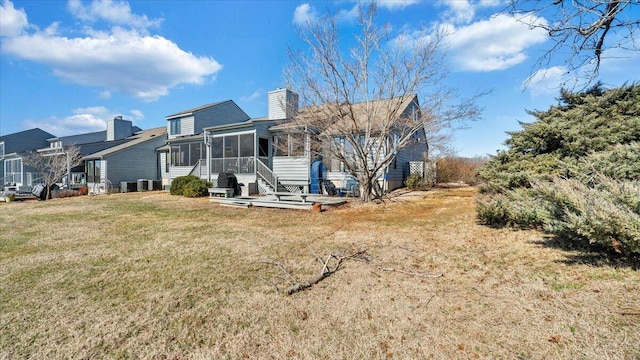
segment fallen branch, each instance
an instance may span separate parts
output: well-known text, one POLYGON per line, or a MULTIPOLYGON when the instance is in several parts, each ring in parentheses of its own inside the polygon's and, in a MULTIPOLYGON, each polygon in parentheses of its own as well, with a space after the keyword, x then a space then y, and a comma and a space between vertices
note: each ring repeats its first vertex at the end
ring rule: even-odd
POLYGON ((438 278, 443 276, 443 274, 428 274, 416 272, 411 272, 403 270, 392 268, 386 268, 380 267, 379 269, 382 271, 394 272, 398 272, 404 274, 414 276, 426 278, 438 278))
MULTIPOLYGON (((366 249, 364 248, 348 256, 343 256, 337 253, 328 255, 326 259, 309 249, 316 259, 322 266, 319 274, 305 281, 300 282, 279 262, 271 260, 261 260, 260 262, 276 266, 285 274, 291 285, 284 290, 285 294, 290 295, 307 289, 311 287, 326 278, 340 269, 344 260, 370 261, 368 257, 364 256, 366 249)), ((277 285, 269 282, 265 281, 273 286, 274 288, 279 289, 277 285)))

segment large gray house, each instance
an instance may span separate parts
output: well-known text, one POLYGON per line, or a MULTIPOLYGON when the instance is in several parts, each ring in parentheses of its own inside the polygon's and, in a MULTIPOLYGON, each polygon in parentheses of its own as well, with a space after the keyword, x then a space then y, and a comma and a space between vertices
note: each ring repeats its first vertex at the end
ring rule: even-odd
POLYGON ((168 186, 174 178, 190 174, 200 175, 206 173, 206 148, 204 140, 205 128, 215 126, 247 121, 250 117, 231 100, 226 100, 197 107, 166 116, 168 137, 166 145, 160 148, 159 152, 163 185, 168 186))
MULTIPOLYGON (((310 192, 311 176, 311 163, 320 155, 324 155, 323 159, 326 171, 323 178, 333 182, 338 187, 342 187, 354 178, 345 170, 344 164, 336 159, 330 157, 328 152, 321 149, 311 149, 313 129, 294 128, 291 117, 314 109, 306 108, 298 108, 298 95, 288 89, 279 89, 268 93, 268 116, 250 119, 239 115, 234 122, 232 116, 216 117, 216 124, 202 127, 203 133, 194 133, 194 126, 190 124, 192 130, 181 136, 169 134, 170 149, 164 148, 170 158, 167 162, 166 171, 169 181, 178 176, 190 174, 209 180, 216 186, 219 173, 232 171, 240 183, 244 184, 243 195, 276 191, 284 191, 306 193, 310 192), (183 155, 188 149, 189 155, 183 155)), ((401 187, 409 172, 409 161, 423 161, 428 150, 424 129, 414 133, 415 141, 395 154, 394 160, 380 175, 379 181, 385 192, 401 187)), ((402 108, 398 116, 414 116, 419 110, 418 98, 415 96, 402 101, 402 108)), ((201 108, 172 115, 167 117, 169 129, 179 129, 172 121, 191 116, 201 108)))
POLYGON ((142 131, 139 127, 132 125, 132 121, 123 119, 120 115, 106 122, 106 130, 62 137, 53 137, 48 140, 50 146, 37 150, 43 153, 64 153, 69 146, 77 146, 82 156, 82 164, 72 168, 70 173, 61 183, 72 188, 83 186, 87 186, 94 192, 103 191, 120 187, 121 182, 135 182, 141 179, 148 180, 160 180, 160 170, 157 149, 164 145, 167 139, 166 126, 142 131))

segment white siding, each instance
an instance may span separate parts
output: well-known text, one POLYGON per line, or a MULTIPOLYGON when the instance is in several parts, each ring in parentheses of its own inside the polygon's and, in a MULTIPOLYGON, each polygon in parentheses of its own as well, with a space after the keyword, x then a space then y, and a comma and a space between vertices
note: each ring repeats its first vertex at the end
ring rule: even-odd
POLYGON ((186 117, 181 119, 181 132, 180 136, 188 135, 192 135, 196 134, 195 129, 195 117, 193 116, 189 116, 191 117, 186 117))
POLYGON ((169 178, 169 172, 166 171, 167 169, 166 163, 168 154, 167 152, 161 152, 159 155, 159 162, 161 177, 162 179, 169 178))
POLYGON ((310 167, 309 160, 305 157, 288 157, 285 156, 281 157, 273 157, 273 172, 277 175, 279 180, 284 183, 292 181, 296 183, 305 184, 309 184, 309 175, 310 167))
POLYGON ((100 177, 101 182, 106 181, 107 177, 108 179, 107 172, 107 161, 105 160, 101 160, 100 162, 100 166, 101 170, 100 177))
POLYGON ((189 175, 193 168, 193 166, 185 166, 179 167, 175 166, 171 166, 170 169, 170 177, 171 179, 175 179, 176 177, 189 175))
POLYGON ((297 110, 298 104, 298 95, 290 90, 286 89, 277 89, 279 90, 272 91, 268 93, 268 120, 278 120, 290 118, 297 110))

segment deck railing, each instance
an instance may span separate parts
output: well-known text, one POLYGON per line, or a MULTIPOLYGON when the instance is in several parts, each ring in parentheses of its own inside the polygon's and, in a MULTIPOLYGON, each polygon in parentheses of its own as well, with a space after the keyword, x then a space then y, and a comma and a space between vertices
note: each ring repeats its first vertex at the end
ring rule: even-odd
POLYGON ((39 173, 28 172, 27 175, 27 185, 33 186, 39 184, 44 184, 45 181, 43 175, 39 173))
POLYGON ((11 184, 22 183, 22 173, 11 173, 3 178, 2 179, 2 184, 11 184))
POLYGON ((278 189, 278 177, 273 172, 262 160, 258 159, 256 162, 257 174, 262 178, 274 189, 278 189))
POLYGON ((254 157, 236 157, 232 158, 211 158, 211 174, 217 174, 223 172, 231 171, 237 174, 251 174, 255 173, 255 161, 254 157))
POLYGON ((197 176, 201 178, 205 178, 206 176, 206 166, 202 166, 206 164, 206 160, 204 159, 199 159, 193 167, 189 174, 189 175, 193 175, 197 176))

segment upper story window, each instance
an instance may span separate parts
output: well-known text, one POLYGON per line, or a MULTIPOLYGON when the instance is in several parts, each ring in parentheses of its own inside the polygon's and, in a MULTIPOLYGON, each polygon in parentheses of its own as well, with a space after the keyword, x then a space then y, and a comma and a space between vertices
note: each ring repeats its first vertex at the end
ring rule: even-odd
POLYGON ((169 134, 172 135, 177 135, 181 134, 181 119, 174 119, 169 121, 169 127, 170 125, 169 134))
POLYGON ((4 142, 0 142, 0 156, 5 155, 5 147, 4 142))
POLYGON ((54 141, 50 143, 50 148, 61 148, 62 146, 62 141, 54 141))

